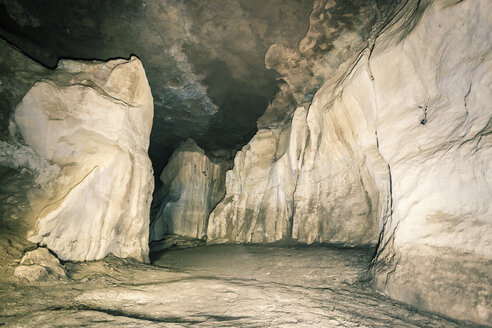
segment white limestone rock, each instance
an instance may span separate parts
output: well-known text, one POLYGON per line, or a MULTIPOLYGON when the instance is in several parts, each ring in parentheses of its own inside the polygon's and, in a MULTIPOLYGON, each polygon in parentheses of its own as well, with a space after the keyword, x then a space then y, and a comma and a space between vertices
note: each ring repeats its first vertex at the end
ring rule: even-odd
POLYGON ((20 265, 15 268, 14 273, 15 276, 20 279, 25 279, 30 282, 39 281, 43 281, 49 279, 50 277, 48 270, 44 266, 33 264, 35 265, 20 265))
MULTIPOLYGON (((367 172, 359 169, 357 165, 362 159, 355 158, 354 151, 346 149, 347 144, 328 132, 323 135, 319 127, 319 121, 315 118, 311 119, 312 113, 306 118, 307 112, 303 107, 299 107, 294 114, 290 126, 283 129, 261 129, 235 158, 234 169, 227 173, 226 185, 227 195, 210 216, 207 236, 209 243, 233 241, 238 242, 272 242, 284 239, 294 239, 305 243, 322 242, 339 243, 353 245, 376 243, 378 226, 373 214, 377 207, 377 198, 371 199, 368 195, 374 188, 374 183, 367 172), (338 157, 334 158, 335 151, 339 151, 338 157)), ((343 133, 337 126, 339 135, 343 133)), ((352 130, 345 132, 349 135, 352 130)))
POLYGON ((24 278, 31 282, 32 281, 39 281, 53 278, 56 279, 61 279, 66 277, 66 273, 64 268, 56 257, 51 254, 46 248, 37 248, 37 249, 26 253, 21 260, 20 264, 14 271, 14 275, 19 278, 24 278))
MULTIPOLYGON (((294 146, 295 141, 305 142, 302 138, 296 138, 297 131, 290 133, 290 129, 260 129, 250 142, 235 157, 233 169, 226 173, 226 187, 227 193, 224 200, 220 202, 210 216, 207 234, 207 242, 212 243, 231 241, 238 242, 272 242, 290 237, 291 233, 292 199, 297 172, 295 166, 292 170, 291 165, 297 165, 295 156, 299 156, 301 151, 294 146), (288 147, 289 139, 293 139, 292 146, 288 147)), ((296 112, 296 120, 301 131, 306 112, 304 108, 299 108, 296 112)))
POLYGON ((274 241, 288 236, 291 223, 292 237, 300 241, 331 241, 352 244, 374 242, 378 231, 382 231, 377 255, 372 268, 377 288, 394 299, 455 318, 489 325, 492 320, 492 167, 492 38, 491 22, 492 2, 485 0, 455 2, 443 1, 427 2, 409 1, 375 40, 375 45, 362 53, 344 78, 336 83, 327 83, 316 93, 303 124, 295 123, 301 115, 297 112, 291 127, 260 130, 247 146, 236 156, 234 169, 227 173, 227 194, 211 215, 208 230, 209 241, 274 241))
POLYGON ((165 235, 177 234, 178 235, 200 239, 206 235, 209 214, 225 194, 225 173, 227 169, 227 163, 223 162, 215 163, 209 159, 202 149, 197 146, 193 140, 189 139, 176 149, 160 177, 164 187, 158 192, 164 196, 159 210, 150 227, 151 234, 150 241, 162 240, 165 235))
POLYGON ((135 56, 128 60, 120 59, 107 62, 82 62, 62 60, 55 71, 48 77, 35 83, 18 106, 15 113, 15 120, 25 141, 36 153, 60 168, 59 174, 47 184, 44 194, 36 200, 42 208, 35 218, 37 227, 27 235, 30 241, 46 246, 55 252, 61 260, 91 260, 100 259, 111 253, 120 257, 131 257, 144 261, 148 260, 149 209, 153 187, 152 167, 147 152, 153 116, 153 100, 142 64, 135 56))
MULTIPOLYGON (((381 154, 391 169, 392 215, 384 224, 383 234, 374 269, 377 287, 392 298, 453 317, 488 324, 492 321, 492 170, 492 158, 492 31, 490 24, 492 17, 492 3, 486 0, 451 3, 435 1, 430 5, 411 32, 400 43, 402 25, 413 20, 403 16, 378 39, 369 63, 374 80, 373 97, 377 107, 376 126, 381 154)), ((411 13, 403 11, 402 15, 411 13)))

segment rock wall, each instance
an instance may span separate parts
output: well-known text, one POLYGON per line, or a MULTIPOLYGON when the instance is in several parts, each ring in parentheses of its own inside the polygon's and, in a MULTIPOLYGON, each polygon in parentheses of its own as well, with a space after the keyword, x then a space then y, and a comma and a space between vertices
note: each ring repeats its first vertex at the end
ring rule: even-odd
POLYGON ((492 99, 492 38, 490 26, 492 2, 482 1, 407 1, 383 29, 372 34, 367 48, 348 64, 347 73, 338 80, 328 80, 317 92, 310 106, 298 108, 287 125, 262 128, 236 157, 234 169, 227 173, 225 197, 210 216, 207 236, 209 242, 269 242, 290 237, 305 242, 323 241, 350 244, 375 243, 379 232, 378 252, 372 266, 376 287, 394 299, 455 318, 487 324, 492 320, 492 209, 490 205, 492 197, 492 113, 490 106, 492 99))
MULTIPOLYGON (((226 184, 227 193, 224 199, 216 208, 210 217, 207 235, 209 242, 271 242, 291 238, 305 243, 321 242, 342 243, 348 245, 377 243, 378 225, 374 213, 378 208, 378 198, 373 189, 375 184, 368 172, 368 168, 361 168, 361 163, 366 159, 358 157, 357 138, 346 141, 353 132, 352 127, 345 121, 329 121, 338 134, 331 134, 328 128, 324 134, 319 128, 318 114, 311 108, 308 117, 306 109, 299 107, 294 113, 291 124, 283 129, 263 129, 236 155, 234 169, 227 173, 226 184), (348 142, 352 143, 351 148, 347 148, 348 142)), ((325 107, 325 103, 316 106, 321 112, 325 107)), ((360 113, 349 113, 343 108, 347 115, 360 115, 360 113)), ((327 121, 334 118, 330 116, 327 121)))
POLYGON ((234 148, 234 153, 250 139, 256 130, 256 119, 261 115, 277 91, 276 73, 265 68, 264 55, 269 45, 276 42, 289 46, 297 45, 309 26, 309 13, 313 6, 313 0, 239 0, 215 1, 189 0, 185 1, 167 0, 150 1, 144 0, 133 0, 122 5, 116 5, 111 1, 61 1, 45 2, 41 5, 29 0, 1 0, 0 36, 19 46, 26 54, 47 66, 54 67, 58 58, 116 58, 137 54, 144 64, 154 99, 155 115, 149 153, 156 171, 160 172, 179 142, 191 137, 207 152, 234 148))
POLYGON ((30 241, 44 245, 53 250, 62 260, 89 260, 100 259, 111 253, 120 257, 132 257, 144 261, 148 260, 149 210, 153 185, 152 168, 147 152, 153 115, 153 100, 142 64, 135 56, 128 60, 115 60, 107 62, 82 62, 62 60, 55 71, 33 85, 16 108, 15 121, 26 143, 40 156, 59 168, 59 172, 46 183, 41 194, 32 200, 39 211, 34 212, 35 229, 27 234, 30 241))
POLYGON ((378 39, 367 68, 373 78, 373 95, 377 108, 376 122, 380 153, 391 168, 392 190, 392 215, 384 224, 382 239, 374 265, 376 286, 392 298, 453 317, 488 324, 492 321, 492 165, 492 109, 492 31, 490 27, 492 8, 490 1, 465 1, 457 3, 437 1, 430 5, 411 32, 402 33, 409 17, 397 17, 397 21, 378 39), (404 38, 400 43, 397 37, 404 38))
POLYGON ((49 74, 49 70, 27 57, 15 48, 0 38, 0 140, 7 140, 9 137, 9 122, 17 104, 21 101, 23 97, 36 81, 49 74))
POLYGON ((200 239, 205 236, 207 228, 209 214, 225 194, 225 173, 228 167, 226 162, 213 163, 198 146, 190 139, 180 145, 173 154, 160 177, 163 187, 155 194, 162 199, 156 200, 161 204, 156 216, 152 221, 150 231, 150 241, 155 241, 163 239, 165 235, 175 234, 200 239))
POLYGON ((383 181, 388 180, 387 167, 378 154, 373 128, 367 123, 362 123, 364 133, 360 131, 359 120, 364 120, 365 113, 353 111, 348 107, 333 113, 329 119, 322 115, 326 107, 331 107, 340 92, 339 84, 348 73, 361 52, 370 45, 370 36, 382 28, 398 2, 356 1, 339 2, 316 0, 310 18, 310 28, 296 50, 279 43, 271 46, 265 56, 265 65, 280 72, 280 91, 258 122, 259 132, 236 156, 234 169, 227 176, 227 195, 211 215, 207 234, 209 242, 270 242, 291 238, 305 243, 322 242, 340 243, 348 245, 376 244, 380 227, 378 217, 386 208, 379 205, 388 201, 387 195, 378 191, 388 189, 383 181), (314 95, 325 84, 325 94, 316 109, 311 104, 314 95), (337 134, 330 134, 329 129, 335 130, 337 134), (371 148, 367 155, 360 153, 371 148))

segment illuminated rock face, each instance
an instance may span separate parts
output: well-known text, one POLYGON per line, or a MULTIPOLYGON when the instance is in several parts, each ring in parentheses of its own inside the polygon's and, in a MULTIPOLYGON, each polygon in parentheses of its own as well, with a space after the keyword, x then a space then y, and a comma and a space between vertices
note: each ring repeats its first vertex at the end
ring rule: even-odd
POLYGON ((490 22, 492 3, 484 1, 438 2, 423 4, 410 1, 375 39, 375 44, 362 53, 347 75, 337 83, 327 83, 317 92, 309 109, 298 108, 290 124, 283 128, 263 129, 236 156, 234 169, 226 174, 227 195, 210 216, 208 231, 209 242, 262 242, 291 238, 306 242, 320 241, 360 244, 376 242, 381 230, 378 251, 372 268, 377 288, 394 299, 452 317, 486 324, 492 321, 492 206, 492 110, 492 50, 490 22))
POLYGON ((399 29, 406 21, 402 19, 382 35, 365 70, 371 72, 374 79, 372 91, 376 116, 374 122, 378 136, 380 152, 390 168, 392 184, 392 215, 384 222, 382 238, 374 268, 377 287, 395 299, 457 318, 490 324, 492 320, 492 205, 492 113, 490 105, 492 98, 492 48, 490 23, 492 8, 490 1, 465 1, 453 5, 437 2, 430 5, 412 32, 399 43, 395 41, 399 29), (461 22, 458 29, 455 22, 461 22))
MULTIPOLYGON (((227 173, 226 185, 227 195, 210 216, 207 236, 210 242, 272 242, 284 239, 294 239, 305 243, 322 242, 341 243, 351 245, 377 243, 377 224, 372 211, 378 205, 367 194, 373 194, 373 182, 367 172, 359 168, 360 159, 355 156, 353 149, 347 149, 347 142, 338 140, 329 128, 324 133, 316 129, 319 122, 309 120, 313 108, 307 118, 307 112, 303 107, 299 107, 294 114, 291 125, 284 129, 260 130, 247 146, 236 156, 234 169, 227 173), (310 143, 313 137, 318 139, 315 143, 310 143)), ((349 134, 354 131, 352 126, 346 125, 339 133, 349 134)), ((338 128, 345 122, 332 122, 338 128)), ((358 147, 355 140, 350 140, 354 147, 358 147)))
POLYGON ((151 225, 151 241, 162 239, 165 235, 174 234, 201 239, 206 233, 208 217, 213 208, 223 197, 225 193, 225 172, 227 168, 227 163, 213 163, 198 146, 191 139, 179 146, 172 156, 168 164, 162 173, 160 178, 163 184, 162 189, 157 193, 163 196, 159 210, 151 225))
POLYGON ((153 115, 153 100, 142 64, 135 56, 129 60, 114 60, 106 63, 98 62, 61 61, 55 71, 46 78, 35 83, 18 106, 15 113, 15 120, 25 141, 35 152, 60 168, 59 174, 50 181, 43 196, 36 200, 42 209, 35 217, 36 223, 35 229, 28 234, 28 240, 46 246, 55 252, 61 260, 89 260, 100 259, 111 253, 120 257, 131 257, 144 261, 148 259, 149 210, 153 185, 152 167, 147 152, 153 115))

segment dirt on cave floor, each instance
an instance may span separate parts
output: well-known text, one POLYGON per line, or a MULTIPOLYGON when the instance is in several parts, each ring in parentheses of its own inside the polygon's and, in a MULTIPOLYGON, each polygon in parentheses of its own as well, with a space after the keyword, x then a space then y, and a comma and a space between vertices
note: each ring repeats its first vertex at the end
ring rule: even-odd
POLYGON ((467 327, 477 327, 463 322, 452 321, 433 314, 418 311, 393 301, 375 292, 367 279, 367 268, 374 252, 373 248, 343 248, 326 246, 276 245, 216 245, 177 249, 169 249, 153 254, 153 265, 146 265, 130 259, 120 259, 110 256, 101 261, 76 263, 65 262, 69 279, 30 283, 0 275, 0 326, 7 327, 467 327))

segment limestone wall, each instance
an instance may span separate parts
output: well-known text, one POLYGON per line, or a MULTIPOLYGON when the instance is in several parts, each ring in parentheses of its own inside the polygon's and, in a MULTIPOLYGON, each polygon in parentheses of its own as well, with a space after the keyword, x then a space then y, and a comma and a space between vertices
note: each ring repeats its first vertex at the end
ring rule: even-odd
POLYGON ((289 238, 309 243, 317 241, 342 243, 350 245, 376 243, 380 232, 378 251, 372 270, 377 288, 394 299, 452 317, 487 324, 492 318, 491 288, 492 270, 492 165, 492 110, 492 38, 490 26, 492 3, 484 1, 453 1, 407 2, 351 65, 347 75, 335 83, 329 81, 320 88, 308 108, 298 108, 290 124, 282 128, 261 129, 236 157, 234 169, 227 174, 225 198, 210 216, 208 231, 209 242, 268 242, 289 238))

